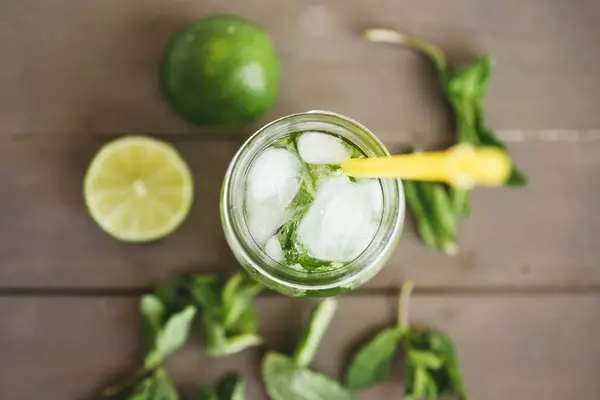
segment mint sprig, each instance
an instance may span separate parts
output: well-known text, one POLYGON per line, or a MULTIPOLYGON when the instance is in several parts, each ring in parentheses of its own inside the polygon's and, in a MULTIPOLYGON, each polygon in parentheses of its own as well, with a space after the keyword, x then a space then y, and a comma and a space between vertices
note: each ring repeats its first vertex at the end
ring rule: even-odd
POLYGON ((251 302, 263 289, 264 287, 243 273, 237 273, 225 283, 213 276, 200 275, 187 277, 186 286, 193 301, 201 311, 204 335, 203 336, 204 349, 209 356, 220 357, 235 353, 250 347, 259 345, 263 342, 257 333, 257 317, 251 302))
POLYGON ((445 333, 425 328, 415 327, 409 324, 408 313, 408 307, 410 295, 413 288, 412 282, 406 282, 403 286, 399 299, 398 316, 396 325, 384 329, 359 349, 352 359, 346 374, 346 385, 353 390, 359 390, 366 389, 387 378, 392 364, 400 350, 403 349, 405 359, 404 400, 436 399, 442 396, 449 395, 457 396, 461 400, 468 400, 462 380, 457 356, 451 339, 445 333))
POLYGON ((197 275, 179 277, 168 283, 158 285, 152 294, 143 295, 139 304, 142 317, 142 342, 144 346, 145 354, 141 368, 127 379, 104 390, 103 396, 123 398, 123 394, 129 392, 132 400, 168 400, 177 399, 175 390, 166 390, 173 387, 162 366, 166 359, 185 345, 189 337, 195 316, 200 312, 204 334, 205 351, 212 356, 222 356, 238 352, 263 342, 257 333, 257 324, 256 313, 252 304, 253 298, 262 291, 263 287, 245 274, 240 272, 225 282, 213 276, 197 275), (158 392, 162 397, 156 397, 158 392))
POLYGON ((263 382, 271 400, 348 400, 353 399, 353 394, 335 380, 323 374, 313 371, 308 368, 315 355, 323 336, 333 317, 337 304, 334 299, 328 299, 319 303, 313 310, 309 322, 299 343, 293 357, 286 356, 277 352, 271 351, 267 353, 263 360, 262 367, 263 382))

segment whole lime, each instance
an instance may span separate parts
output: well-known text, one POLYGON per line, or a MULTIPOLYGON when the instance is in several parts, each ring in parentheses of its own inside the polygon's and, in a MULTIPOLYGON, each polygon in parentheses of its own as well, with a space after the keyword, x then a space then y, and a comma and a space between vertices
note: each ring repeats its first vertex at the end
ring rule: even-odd
POLYGON ((253 121, 270 108, 276 99, 279 83, 280 67, 279 60, 270 37, 256 25, 238 16, 220 15, 206 18, 186 26, 175 34, 168 45, 162 59, 160 71, 160 83, 167 100, 175 111, 189 121, 199 125, 221 128, 239 127, 253 121))

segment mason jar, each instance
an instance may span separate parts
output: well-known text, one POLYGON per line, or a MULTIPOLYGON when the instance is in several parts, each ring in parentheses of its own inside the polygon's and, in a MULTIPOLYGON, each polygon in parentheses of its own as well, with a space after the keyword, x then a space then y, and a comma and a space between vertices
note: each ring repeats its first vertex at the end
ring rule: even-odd
POLYGON ((248 273, 264 285, 285 295, 307 297, 328 297, 338 295, 354 289, 372 278, 388 261, 398 242, 403 226, 405 206, 403 189, 400 179, 380 179, 382 192, 382 218, 372 240, 363 252, 354 259, 330 270, 311 272, 283 265, 270 258, 254 241, 247 225, 244 209, 246 182, 252 163, 261 152, 290 135, 309 131, 327 133, 341 137, 353 144, 367 157, 389 156, 389 152, 377 137, 361 124, 342 115, 324 111, 312 111, 284 117, 270 123, 257 131, 244 143, 232 160, 227 170, 221 192, 220 209, 223 230, 228 244, 239 263, 248 273))

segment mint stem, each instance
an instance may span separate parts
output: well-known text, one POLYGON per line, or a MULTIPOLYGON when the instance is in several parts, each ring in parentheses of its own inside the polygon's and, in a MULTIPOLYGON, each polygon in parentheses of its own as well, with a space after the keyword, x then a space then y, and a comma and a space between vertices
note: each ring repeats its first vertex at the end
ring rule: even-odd
POLYGON ((398 44, 413 49, 422 53, 429 58, 439 72, 445 74, 447 66, 445 55, 442 49, 436 45, 416 37, 409 36, 401 32, 390 29, 373 28, 365 30, 363 34, 366 39, 372 42, 386 43, 391 44, 398 44))
POLYGON ((300 367, 307 367, 312 361, 327 329, 333 317, 337 307, 337 301, 333 298, 329 298, 320 302, 313 310, 307 326, 293 356, 294 363, 300 367))
POLYGON ((128 377, 122 381, 105 389, 102 394, 103 397, 113 397, 120 393, 126 389, 134 386, 140 381, 148 375, 153 370, 145 368, 139 368, 133 375, 128 377))
POLYGON ((414 282, 409 280, 404 282, 402 286, 399 298, 398 305, 398 327, 404 334, 409 328, 409 305, 411 294, 413 290, 414 286, 414 282))

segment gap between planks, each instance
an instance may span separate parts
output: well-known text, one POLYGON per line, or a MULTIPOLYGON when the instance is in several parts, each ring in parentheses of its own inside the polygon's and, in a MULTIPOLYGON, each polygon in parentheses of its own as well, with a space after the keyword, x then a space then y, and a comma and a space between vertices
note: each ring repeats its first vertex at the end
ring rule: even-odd
MULTIPOLYGON (((499 139, 506 143, 554 142, 591 142, 600 141, 600 129, 586 129, 582 130, 568 129, 544 129, 540 130, 518 129, 501 129, 495 131, 499 139)), ((219 141, 243 142, 261 127, 255 129, 247 129, 237 132, 202 132, 192 133, 151 134, 149 135, 166 141, 178 143, 192 142, 219 141)), ((8 134, 8 140, 14 142, 22 142, 30 140, 53 140, 59 133, 43 135, 21 133, 23 134, 8 134)), ((415 135, 409 132, 385 133, 380 132, 379 136, 388 142, 410 142, 415 135)), ((130 134, 128 133, 119 134, 111 133, 97 133, 91 136, 91 140, 97 140, 100 144, 130 134)))
MULTIPOLYGON (((413 295, 420 296, 482 297, 488 296, 499 297, 522 296, 547 296, 600 294, 600 285, 570 286, 531 286, 527 287, 493 286, 465 287, 456 286, 448 287, 439 286, 433 287, 423 286, 415 288, 413 295)), ((152 289, 102 288, 5 288, 0 287, 0 297, 138 297, 151 291, 152 289)), ((373 289, 367 288, 353 291, 341 297, 389 297, 397 296, 400 289, 388 288, 373 289)), ((261 293, 260 297, 275 297, 281 295, 272 291, 261 293)))

